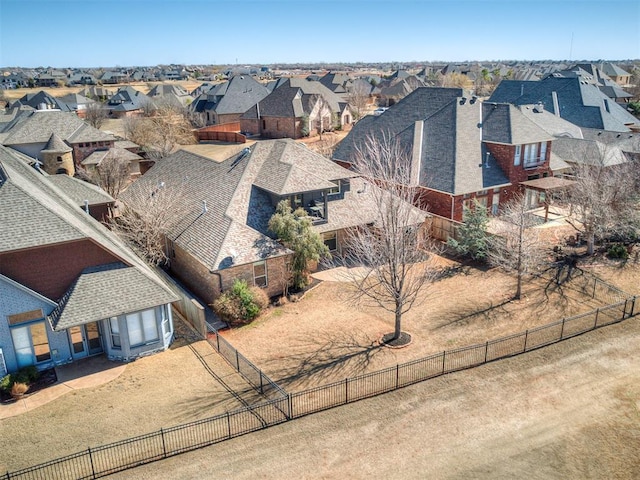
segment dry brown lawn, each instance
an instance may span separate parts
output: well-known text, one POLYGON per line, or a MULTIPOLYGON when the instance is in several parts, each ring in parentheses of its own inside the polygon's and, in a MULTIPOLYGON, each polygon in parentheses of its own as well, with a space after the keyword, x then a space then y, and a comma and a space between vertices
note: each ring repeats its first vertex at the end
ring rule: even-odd
POLYGON ((526 354, 443 376, 386 394, 309 416, 206 448, 114 475, 114 480, 135 478, 141 480, 176 478, 183 480, 227 478, 240 479, 383 479, 503 480, 524 479, 537 480, 640 479, 640 375, 640 316, 526 354))
MULTIPOLYGON (((4 90, 4 95, 7 100, 12 102, 28 94, 38 93, 40 91, 44 91, 57 98, 73 93, 77 93, 87 87, 79 86, 68 87, 41 87, 4 90)), ((123 86, 130 86, 145 94, 149 92, 151 86, 163 82, 131 82, 133 83, 111 85, 106 83, 103 87, 114 91, 123 86)), ((203 83, 195 80, 185 80, 183 81, 177 81, 165 82, 172 84, 181 85, 189 93, 203 83)))
MULTIPOLYGON (((326 281, 307 293, 301 301, 274 308, 258 320, 245 327, 223 332, 223 336, 271 377, 291 391, 297 391, 373 371, 455 348, 481 343, 543 325, 603 306, 602 302, 596 301, 571 288, 547 288, 547 281, 527 281, 521 301, 511 301, 515 288, 515 279, 495 269, 483 270, 453 265, 455 274, 434 283, 425 290, 421 303, 403 316, 403 330, 411 333, 413 341, 408 347, 397 349, 380 347, 378 341, 382 335, 393 330, 393 316, 377 307, 355 306, 347 302, 345 283, 326 281)), ((599 268, 608 272, 607 278, 624 289, 637 292, 639 287, 633 281, 638 272, 637 268, 609 268, 599 268)), ((598 267, 589 268, 599 273, 598 267)))
MULTIPOLYGON (((169 351, 140 359, 128 364, 123 374, 114 380, 99 387, 75 390, 47 404, 17 416, 0 420, 0 474, 46 461, 92 447, 124 439, 174 425, 205 418, 245 406, 232 392, 248 404, 259 402, 258 396, 206 341, 186 342, 194 337, 176 341, 169 351)), ((176 320, 176 328, 183 332, 189 331, 176 320)))

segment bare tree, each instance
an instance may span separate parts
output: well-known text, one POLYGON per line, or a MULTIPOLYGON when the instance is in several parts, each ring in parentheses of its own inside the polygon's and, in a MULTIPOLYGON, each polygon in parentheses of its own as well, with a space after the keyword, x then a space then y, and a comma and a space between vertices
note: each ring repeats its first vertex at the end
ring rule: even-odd
POLYGON ((125 191, 124 201, 120 202, 118 215, 111 220, 110 225, 113 231, 132 247, 138 255, 152 265, 167 265, 171 259, 168 253, 168 240, 170 232, 181 222, 190 221, 193 209, 184 201, 186 197, 184 189, 177 185, 167 186, 163 182, 157 185, 136 189, 136 194, 129 194, 129 190, 125 191))
POLYGON ((638 224, 638 211, 637 172, 635 162, 630 161, 619 149, 597 142, 578 140, 569 140, 572 154, 577 161, 573 166, 575 184, 565 197, 571 207, 571 215, 567 220, 587 241, 587 255, 593 255, 597 237, 609 235, 624 235, 632 231, 638 224))
POLYGON ((545 252, 537 230, 532 228, 539 223, 529 211, 525 196, 517 193, 502 209, 500 217, 494 222, 493 235, 488 238, 489 242, 488 256, 490 263, 509 272, 515 273, 517 280, 515 299, 521 299, 523 278, 534 271, 543 264, 546 259, 545 252))
POLYGON ((150 157, 163 158, 173 151, 176 146, 196 143, 192 128, 185 108, 170 102, 156 102, 156 108, 152 116, 144 117, 128 117, 123 122, 125 136, 130 140, 145 148, 150 157))
POLYGON ((108 110, 99 102, 91 102, 86 105, 84 112, 84 120, 92 126, 97 129, 101 127, 105 120, 108 116, 108 110))
POLYGON ((119 195, 126 187, 130 180, 130 162, 126 159, 113 155, 106 155, 104 159, 97 165, 91 176, 96 183, 111 196, 116 200, 119 195))
POLYGON ((369 102, 371 87, 365 80, 356 80, 349 85, 348 90, 348 102, 354 114, 354 118, 357 122, 365 113, 369 102))
POLYGON ((367 204, 376 212, 377 218, 373 223, 349 230, 347 234, 345 259, 346 265, 362 265, 365 273, 350 268, 348 296, 350 300, 380 307, 394 315, 394 331, 384 336, 383 341, 389 344, 404 344, 411 337, 401 329, 403 315, 419 302, 421 291, 431 283, 438 273, 429 261, 433 247, 425 232, 424 225, 426 214, 412 205, 417 192, 411 181, 411 164, 409 154, 394 140, 382 136, 377 138, 369 137, 358 148, 354 159, 353 168, 362 175, 366 182, 362 193, 368 196, 367 204))

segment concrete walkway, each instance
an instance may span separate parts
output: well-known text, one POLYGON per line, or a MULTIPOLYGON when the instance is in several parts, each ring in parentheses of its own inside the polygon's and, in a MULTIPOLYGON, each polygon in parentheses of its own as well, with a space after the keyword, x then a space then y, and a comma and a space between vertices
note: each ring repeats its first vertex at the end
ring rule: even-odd
POLYGON ((13 403, 0 405, 0 420, 21 414, 48 403, 73 390, 95 387, 104 384, 113 380, 123 373, 126 368, 126 364, 108 361, 105 356, 97 356, 78 361, 67 365, 56 367, 57 383, 31 394, 27 394, 24 398, 13 403))

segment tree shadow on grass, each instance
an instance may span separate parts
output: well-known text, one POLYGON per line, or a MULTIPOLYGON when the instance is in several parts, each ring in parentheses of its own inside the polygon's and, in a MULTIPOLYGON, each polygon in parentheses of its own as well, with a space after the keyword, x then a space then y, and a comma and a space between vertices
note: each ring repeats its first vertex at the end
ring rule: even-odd
POLYGON ((292 348, 295 352, 262 362, 266 370, 271 372, 276 382, 286 388, 294 384, 298 387, 306 385, 319 385, 364 373, 374 358, 386 351, 385 347, 381 346, 378 340, 368 340, 348 332, 332 332, 314 336, 302 336, 294 344, 292 348))

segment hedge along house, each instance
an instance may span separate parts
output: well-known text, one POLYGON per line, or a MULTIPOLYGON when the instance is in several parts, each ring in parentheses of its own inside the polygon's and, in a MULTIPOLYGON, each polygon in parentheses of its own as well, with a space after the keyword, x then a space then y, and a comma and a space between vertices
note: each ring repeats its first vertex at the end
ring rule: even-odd
POLYGON ((26 157, 0 146, 0 274, 0 370, 10 372, 27 365, 45 368, 100 354, 125 361, 166 349, 174 338, 170 304, 177 299, 148 266, 137 257, 108 230, 84 211, 47 177, 28 165, 26 157))
POLYGON ((328 247, 336 255, 344 248, 345 233, 347 229, 374 222, 379 214, 371 197, 374 186, 357 177, 355 173, 343 168, 299 143, 289 139, 260 141, 224 161, 216 161, 189 151, 182 150, 160 161, 121 195, 121 200, 133 208, 144 208, 158 188, 176 190, 179 201, 167 206, 167 215, 173 215, 166 238, 170 270, 204 301, 210 304, 237 279, 244 279, 251 285, 262 287, 269 296, 281 295, 290 279, 288 264, 291 252, 274 239, 268 229, 268 222, 280 201, 288 200, 292 208, 304 208, 312 220, 314 229, 323 236, 328 247))

